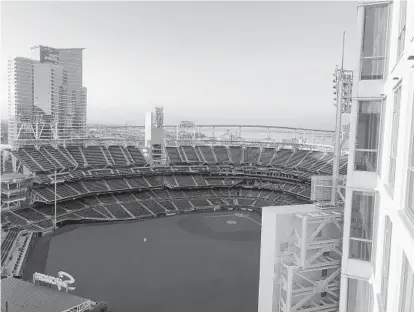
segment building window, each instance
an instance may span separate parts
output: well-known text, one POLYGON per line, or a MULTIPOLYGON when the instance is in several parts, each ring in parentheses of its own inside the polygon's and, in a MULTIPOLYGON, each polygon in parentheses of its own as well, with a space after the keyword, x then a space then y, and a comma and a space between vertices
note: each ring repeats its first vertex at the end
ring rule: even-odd
POLYGON ((392 117, 392 125, 391 142, 389 167, 388 178, 388 185, 393 191, 394 187, 396 170, 396 160, 397 156, 398 138, 399 127, 400 111, 401 89, 401 85, 394 91, 394 101, 392 117))
POLYGON ((402 55, 404 50, 405 40, 406 27, 407 13, 407 1, 400 1, 400 7, 399 22, 398 35, 397 56, 398 60, 400 59, 402 55))
POLYGON ((375 6, 373 5, 365 7, 364 16, 364 24, 362 45, 361 66, 361 80, 374 80, 383 79, 386 59, 386 41, 387 35, 388 11, 388 5, 383 5, 375 6))
POLYGON ((347 310, 345 311, 350 312, 373 312, 373 297, 372 286, 365 280, 361 280, 349 278, 348 281, 347 310))
POLYGON ((376 101, 360 101, 358 105, 358 115, 356 139, 355 154, 355 170, 375 172, 377 168, 378 149, 380 133, 381 107, 381 100, 376 101))
POLYGON ((403 269, 402 276, 401 299, 401 305, 400 312, 410 312, 414 311, 414 273, 405 255, 403 257, 403 269))
POLYGON ((412 218, 414 222, 414 99, 413 99, 411 127, 410 144, 409 160, 408 165, 408 170, 407 193, 407 206, 406 204, 407 209, 406 210, 409 216, 412 217, 412 218))
POLYGON ((388 291, 389 269, 390 263, 391 247, 392 227, 392 223, 389 217, 387 216, 385 217, 384 232, 384 241, 382 259, 382 266, 381 287, 380 294, 382 310, 386 312, 387 302, 388 291))
POLYGON ((380 122, 380 131, 379 140, 378 151, 378 155, 377 172, 380 177, 382 173, 382 160, 383 140, 384 134, 385 116, 386 102, 386 98, 384 98, 381 105, 380 122))
POLYGON ((349 259, 357 259, 365 261, 370 261, 371 259, 372 246, 373 228, 373 224, 375 212, 375 193, 357 191, 353 191, 352 196, 352 208, 351 217, 349 251, 349 259))

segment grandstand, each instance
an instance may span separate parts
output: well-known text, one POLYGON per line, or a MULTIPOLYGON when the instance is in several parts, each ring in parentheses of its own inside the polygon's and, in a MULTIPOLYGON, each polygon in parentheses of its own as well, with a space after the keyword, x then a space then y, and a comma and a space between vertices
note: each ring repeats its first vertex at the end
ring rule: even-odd
MULTIPOLYGON (((71 219, 113 220, 138 218, 205 209, 250 209, 260 211, 261 206, 274 205, 286 205, 310 202, 310 177, 316 175, 332 175, 332 153, 288 147, 232 146, 219 145, 171 146, 166 147, 167 164, 162 167, 150 166, 150 161, 137 146, 78 146, 74 145, 54 147, 47 145, 39 148, 32 146, 24 146, 12 152, 21 165, 35 176, 32 186, 29 190, 29 206, 19 209, 7 209, 2 212, 2 219, 8 221, 13 227, 21 229, 49 230, 54 227, 53 221, 55 198, 54 172, 57 172, 56 194, 57 216, 58 222, 71 219)), ((347 161, 345 156, 340 165, 340 173, 345 174, 347 161)))

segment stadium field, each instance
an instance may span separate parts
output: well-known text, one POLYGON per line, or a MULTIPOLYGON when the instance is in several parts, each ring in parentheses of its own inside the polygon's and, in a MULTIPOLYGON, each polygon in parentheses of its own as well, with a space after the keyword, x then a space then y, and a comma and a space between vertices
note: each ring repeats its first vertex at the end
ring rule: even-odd
POLYGON ((32 265, 31 270, 42 270, 49 275, 56 276, 58 271, 66 271, 76 279, 74 294, 94 300, 107 301, 112 312, 144 311, 193 312, 229 311, 246 312, 257 310, 258 285, 259 277, 260 226, 260 215, 255 213, 214 212, 210 213, 187 214, 138 222, 121 222, 113 224, 86 225, 64 228, 50 238, 43 237, 32 253, 29 262, 41 251, 37 248, 46 248, 49 238, 48 255, 44 262, 32 265))

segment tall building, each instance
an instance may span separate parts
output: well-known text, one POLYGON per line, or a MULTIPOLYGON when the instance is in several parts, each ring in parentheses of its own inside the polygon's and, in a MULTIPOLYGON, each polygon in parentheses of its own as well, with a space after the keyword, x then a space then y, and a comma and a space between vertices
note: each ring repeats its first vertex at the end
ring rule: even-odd
POLYGON ((352 108, 349 116, 348 157, 347 177, 339 182, 344 204, 331 208, 321 209, 321 205, 311 205, 280 207, 264 207, 262 213, 262 228, 259 293, 259 312, 314 312, 318 311, 363 312, 414 312, 414 1, 390 1, 366 0, 358 4, 357 21, 359 48, 354 54, 356 66, 353 70, 352 108))
POLYGON ((82 138, 86 136, 86 89, 82 84, 82 57, 83 49, 56 49, 44 46, 36 46, 31 48, 31 59, 23 58, 14 58, 9 61, 9 105, 10 109, 9 116, 10 121, 9 132, 9 139, 11 143, 21 140, 34 139, 57 139, 82 138))
POLYGON ((358 5, 357 23, 359 32, 360 50, 355 51, 354 89, 353 94, 354 101, 350 117, 349 154, 347 182, 347 192, 345 200, 340 311, 357 312, 361 311, 400 312, 414 311, 414 146, 414 1, 364 1, 358 5))

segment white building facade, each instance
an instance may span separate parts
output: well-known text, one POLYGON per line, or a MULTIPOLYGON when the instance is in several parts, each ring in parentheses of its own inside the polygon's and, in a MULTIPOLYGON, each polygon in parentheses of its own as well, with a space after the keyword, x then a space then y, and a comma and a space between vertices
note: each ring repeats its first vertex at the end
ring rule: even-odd
MULTIPOLYGON (((337 229, 332 228, 318 232, 307 226, 311 217, 315 218, 319 216, 310 206, 301 229, 293 221, 283 220, 289 215, 297 217, 304 213, 305 206, 275 207, 263 207, 258 312, 294 312, 298 311, 351 312, 414 312, 414 1, 404 1, 365 1, 358 4, 357 17, 359 49, 354 53, 355 60, 352 109, 350 114, 349 151, 345 196, 342 221, 338 216, 338 223, 344 225, 341 240, 342 253, 337 254, 337 229), (312 269, 315 273, 304 283, 283 273, 283 253, 290 255, 289 246, 289 235, 293 230, 299 241, 309 242, 300 249, 305 257, 316 236, 323 247, 320 260, 326 261, 329 266, 320 272, 311 265, 300 267, 298 255, 293 271, 301 274, 312 269), (340 276, 335 278, 335 265, 339 254, 340 276), (311 298, 303 305, 300 300, 307 297, 311 298)), ((329 222, 332 217, 328 215, 320 224, 329 222)))
POLYGON ((350 118, 349 154, 346 197, 345 202, 340 311, 345 312, 381 311, 398 312, 414 311, 414 175, 414 107, 414 1, 364 1, 358 5, 357 25, 360 48, 355 54, 357 66, 354 70, 353 106, 350 118))

